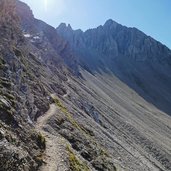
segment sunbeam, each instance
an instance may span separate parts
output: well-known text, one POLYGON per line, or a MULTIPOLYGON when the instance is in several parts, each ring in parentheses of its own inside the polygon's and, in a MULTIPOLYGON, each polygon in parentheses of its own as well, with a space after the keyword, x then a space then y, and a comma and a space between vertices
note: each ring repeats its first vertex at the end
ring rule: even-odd
POLYGON ((48 7, 48 0, 44 0, 44 10, 47 11, 48 7))

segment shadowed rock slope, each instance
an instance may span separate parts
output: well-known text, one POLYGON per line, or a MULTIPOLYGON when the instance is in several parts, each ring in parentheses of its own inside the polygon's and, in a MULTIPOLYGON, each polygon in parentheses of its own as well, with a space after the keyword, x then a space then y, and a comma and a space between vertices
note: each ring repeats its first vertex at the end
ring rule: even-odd
POLYGON ((103 26, 88 31, 84 33, 80 30, 74 31, 63 23, 57 30, 42 21, 35 19, 30 8, 24 3, 13 0, 0 0, 0 32, 1 36, 0 43, 0 170, 5 171, 42 171, 46 170, 63 171, 123 171, 171 171, 171 134, 170 117, 161 106, 166 107, 167 111, 170 111, 169 87, 170 83, 170 50, 164 46, 135 29, 129 29, 110 20, 103 26), (139 43, 137 36, 141 39, 139 43))

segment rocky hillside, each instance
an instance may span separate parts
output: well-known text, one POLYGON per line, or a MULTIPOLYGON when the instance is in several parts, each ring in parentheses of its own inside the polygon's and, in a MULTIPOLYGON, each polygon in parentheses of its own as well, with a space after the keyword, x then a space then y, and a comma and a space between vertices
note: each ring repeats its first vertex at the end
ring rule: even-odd
POLYGON ((31 10, 26 4, 15 0, 0 0, 0 7, 0 130, 0 170, 7 171, 86 171, 171 171, 171 133, 170 102, 170 86, 171 82, 170 73, 170 50, 163 45, 136 29, 124 27, 109 19, 103 26, 83 32, 81 30, 73 31, 70 25, 61 24, 57 30, 42 21, 35 19, 31 10))
MULTIPOLYGON (((0 43, 0 112, 0 149, 1 153, 0 158, 0 170, 4 171, 6 170, 10 171, 15 170, 37 170, 43 161, 41 157, 44 150, 44 137, 34 129, 34 121, 36 121, 38 116, 43 115, 49 108, 49 104, 53 102, 50 97, 50 92, 53 91, 60 94, 64 94, 65 90, 62 85, 62 80, 65 80, 65 71, 61 68, 52 68, 53 73, 49 68, 46 62, 42 60, 44 56, 44 52, 32 44, 26 39, 20 26, 20 19, 16 9, 16 1, 12 0, 1 0, 0 5, 1 10, 0 13, 0 32, 1 36, 0 43)), ((58 54, 55 54, 57 59, 58 54)))

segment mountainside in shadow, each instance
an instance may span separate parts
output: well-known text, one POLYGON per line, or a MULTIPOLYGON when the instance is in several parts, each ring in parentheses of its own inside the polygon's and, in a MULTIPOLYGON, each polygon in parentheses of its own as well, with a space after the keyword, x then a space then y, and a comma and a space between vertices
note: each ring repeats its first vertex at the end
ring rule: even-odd
POLYGON ((132 88, 148 101, 153 104, 161 110, 171 115, 171 101, 170 97, 171 93, 171 76, 171 51, 164 45, 143 33, 135 28, 128 28, 117 23, 109 19, 103 26, 100 26, 95 29, 91 29, 84 32, 80 30, 72 30, 71 26, 66 26, 66 24, 61 24, 57 29, 58 34, 60 34, 63 38, 69 42, 78 58, 79 64, 85 69, 93 73, 101 72, 102 71, 106 72, 111 72, 115 75, 122 81, 132 88))
POLYGON ((103 26, 83 32, 79 30, 73 31, 70 25, 62 24, 56 29, 42 21, 35 19, 31 9, 24 3, 14 0, 0 0, 0 7, 0 131, 0 171, 77 171, 171 171, 171 110, 170 106, 171 82, 170 74, 171 52, 167 47, 134 28, 127 28, 111 20, 107 21, 103 26))

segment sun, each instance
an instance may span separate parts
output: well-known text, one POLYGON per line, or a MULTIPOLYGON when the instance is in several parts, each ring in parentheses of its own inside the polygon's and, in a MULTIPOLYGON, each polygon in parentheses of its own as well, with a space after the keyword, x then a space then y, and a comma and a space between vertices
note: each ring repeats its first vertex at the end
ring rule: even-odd
POLYGON ((55 10, 55 14, 58 15, 59 15, 66 9, 66 5, 65 0, 41 0, 42 3, 43 1, 43 8, 44 12, 48 13, 46 12, 50 13, 55 10), (58 8, 58 10, 55 9, 58 8))
POLYGON ((48 7, 48 0, 44 0, 44 10, 47 11, 48 7))

